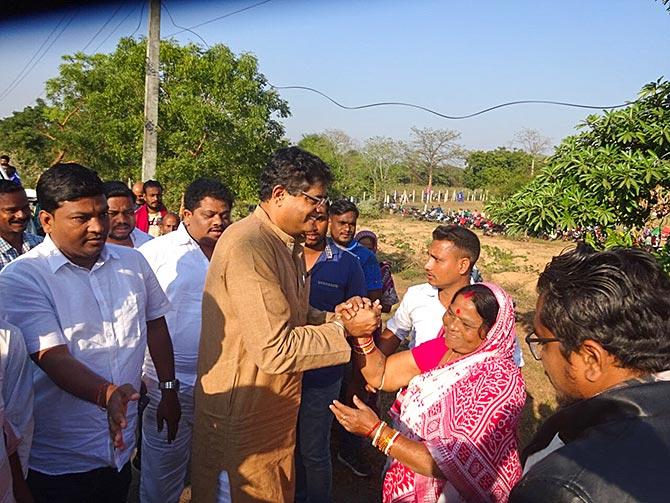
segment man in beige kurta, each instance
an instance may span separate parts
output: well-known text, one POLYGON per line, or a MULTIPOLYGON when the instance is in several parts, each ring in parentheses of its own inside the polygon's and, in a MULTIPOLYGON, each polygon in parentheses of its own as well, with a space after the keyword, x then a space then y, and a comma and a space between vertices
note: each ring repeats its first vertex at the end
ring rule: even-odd
MULTIPOLYGON (((295 434, 303 371, 348 362, 350 351, 343 326, 352 334, 365 325, 364 317, 313 325, 324 321, 324 313, 312 312, 308 305, 309 291, 302 246, 297 239, 300 226, 310 225, 307 217, 300 219, 316 207, 313 202, 323 197, 328 180, 293 194, 290 188, 277 185, 268 200, 262 202, 251 215, 229 227, 215 249, 207 276, 203 302, 203 318, 196 388, 192 472, 193 501, 274 502, 293 501, 295 434), (298 226, 285 222, 296 213, 298 226), (291 231, 293 236, 281 229, 273 219, 291 231)), ((370 317, 367 330, 378 322, 370 317)))

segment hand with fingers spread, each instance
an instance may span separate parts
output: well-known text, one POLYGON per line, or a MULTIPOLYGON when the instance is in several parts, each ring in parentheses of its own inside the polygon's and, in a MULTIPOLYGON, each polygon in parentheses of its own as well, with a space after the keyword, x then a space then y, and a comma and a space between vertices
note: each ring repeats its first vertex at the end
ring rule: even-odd
POLYGON ((129 402, 139 400, 140 394, 135 390, 131 384, 124 384, 120 386, 111 384, 107 387, 106 394, 106 407, 110 433, 114 448, 122 450, 126 448, 123 438, 123 430, 128 426, 127 415, 127 411, 129 402))
POLYGON ((168 443, 171 443, 176 438, 179 422, 181 415, 181 409, 177 391, 173 389, 162 390, 161 400, 158 406, 156 418, 158 431, 162 432, 165 422, 167 425, 167 434, 168 443))
POLYGON ((356 408, 349 407, 336 400, 329 407, 340 424, 349 432, 355 435, 364 437, 369 435, 369 432, 373 429, 375 425, 379 424, 379 419, 375 412, 362 401, 358 396, 354 395, 353 402, 356 408))

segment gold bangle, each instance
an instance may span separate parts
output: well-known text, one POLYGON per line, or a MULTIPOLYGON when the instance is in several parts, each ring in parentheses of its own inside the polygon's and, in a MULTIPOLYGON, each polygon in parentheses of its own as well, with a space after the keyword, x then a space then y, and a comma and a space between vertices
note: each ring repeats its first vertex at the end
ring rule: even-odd
POLYGON ((372 440, 372 445, 377 448, 377 443, 382 432, 387 423, 383 421, 382 422, 377 429, 374 436, 372 440))
POLYGON ((378 443, 378 444, 377 448, 384 453, 387 448, 389 443, 397 431, 392 428, 389 428, 390 431, 383 436, 378 443))
POLYGON ((393 435, 383 453, 388 456, 391 448, 394 444, 395 441, 400 434, 400 432, 396 431, 394 435, 393 435))

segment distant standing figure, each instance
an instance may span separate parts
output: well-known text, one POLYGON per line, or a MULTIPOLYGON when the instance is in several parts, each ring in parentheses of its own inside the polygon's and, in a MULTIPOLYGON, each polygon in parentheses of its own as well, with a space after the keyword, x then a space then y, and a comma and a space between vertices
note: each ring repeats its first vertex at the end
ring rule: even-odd
POLYGON ((103 183, 109 209, 110 230, 107 238, 107 242, 127 247, 138 248, 153 238, 150 235, 136 228, 136 224, 135 213, 133 209, 134 203, 134 198, 132 193, 124 183, 120 181, 111 181, 103 183))
POLYGON ((161 236, 177 230, 180 223, 180 219, 178 215, 169 211, 162 219, 161 228, 161 236))
POLYGON ((139 181, 132 184, 132 191, 134 198, 135 210, 136 210, 145 203, 144 186, 144 182, 139 181))
POLYGON ((0 158, 0 179, 8 180, 17 185, 21 185, 21 181, 17 171, 15 167, 9 164, 10 160, 9 156, 3 154, 0 158))
POLYGON ((144 192, 145 204, 136 210, 136 227, 154 237, 159 236, 162 219, 168 212, 162 202, 162 197, 163 189, 160 183, 154 180, 150 180, 144 183, 144 192))
MULTIPOLYGON (((382 307, 382 312, 388 313, 399 300, 395 287, 391 271, 391 263, 387 261, 378 261, 382 276, 382 292, 380 300, 382 307)), ((376 255, 378 248, 378 239, 376 234, 370 230, 361 230, 353 238, 376 255)))

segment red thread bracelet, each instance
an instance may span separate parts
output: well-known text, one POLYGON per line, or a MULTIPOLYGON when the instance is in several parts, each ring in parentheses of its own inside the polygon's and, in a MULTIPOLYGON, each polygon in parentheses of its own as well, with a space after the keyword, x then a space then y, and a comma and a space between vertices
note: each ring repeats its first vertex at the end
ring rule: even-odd
POLYGON ((370 437, 375 430, 381 425, 382 421, 380 419, 371 429, 366 435, 366 438, 370 438, 370 437))

